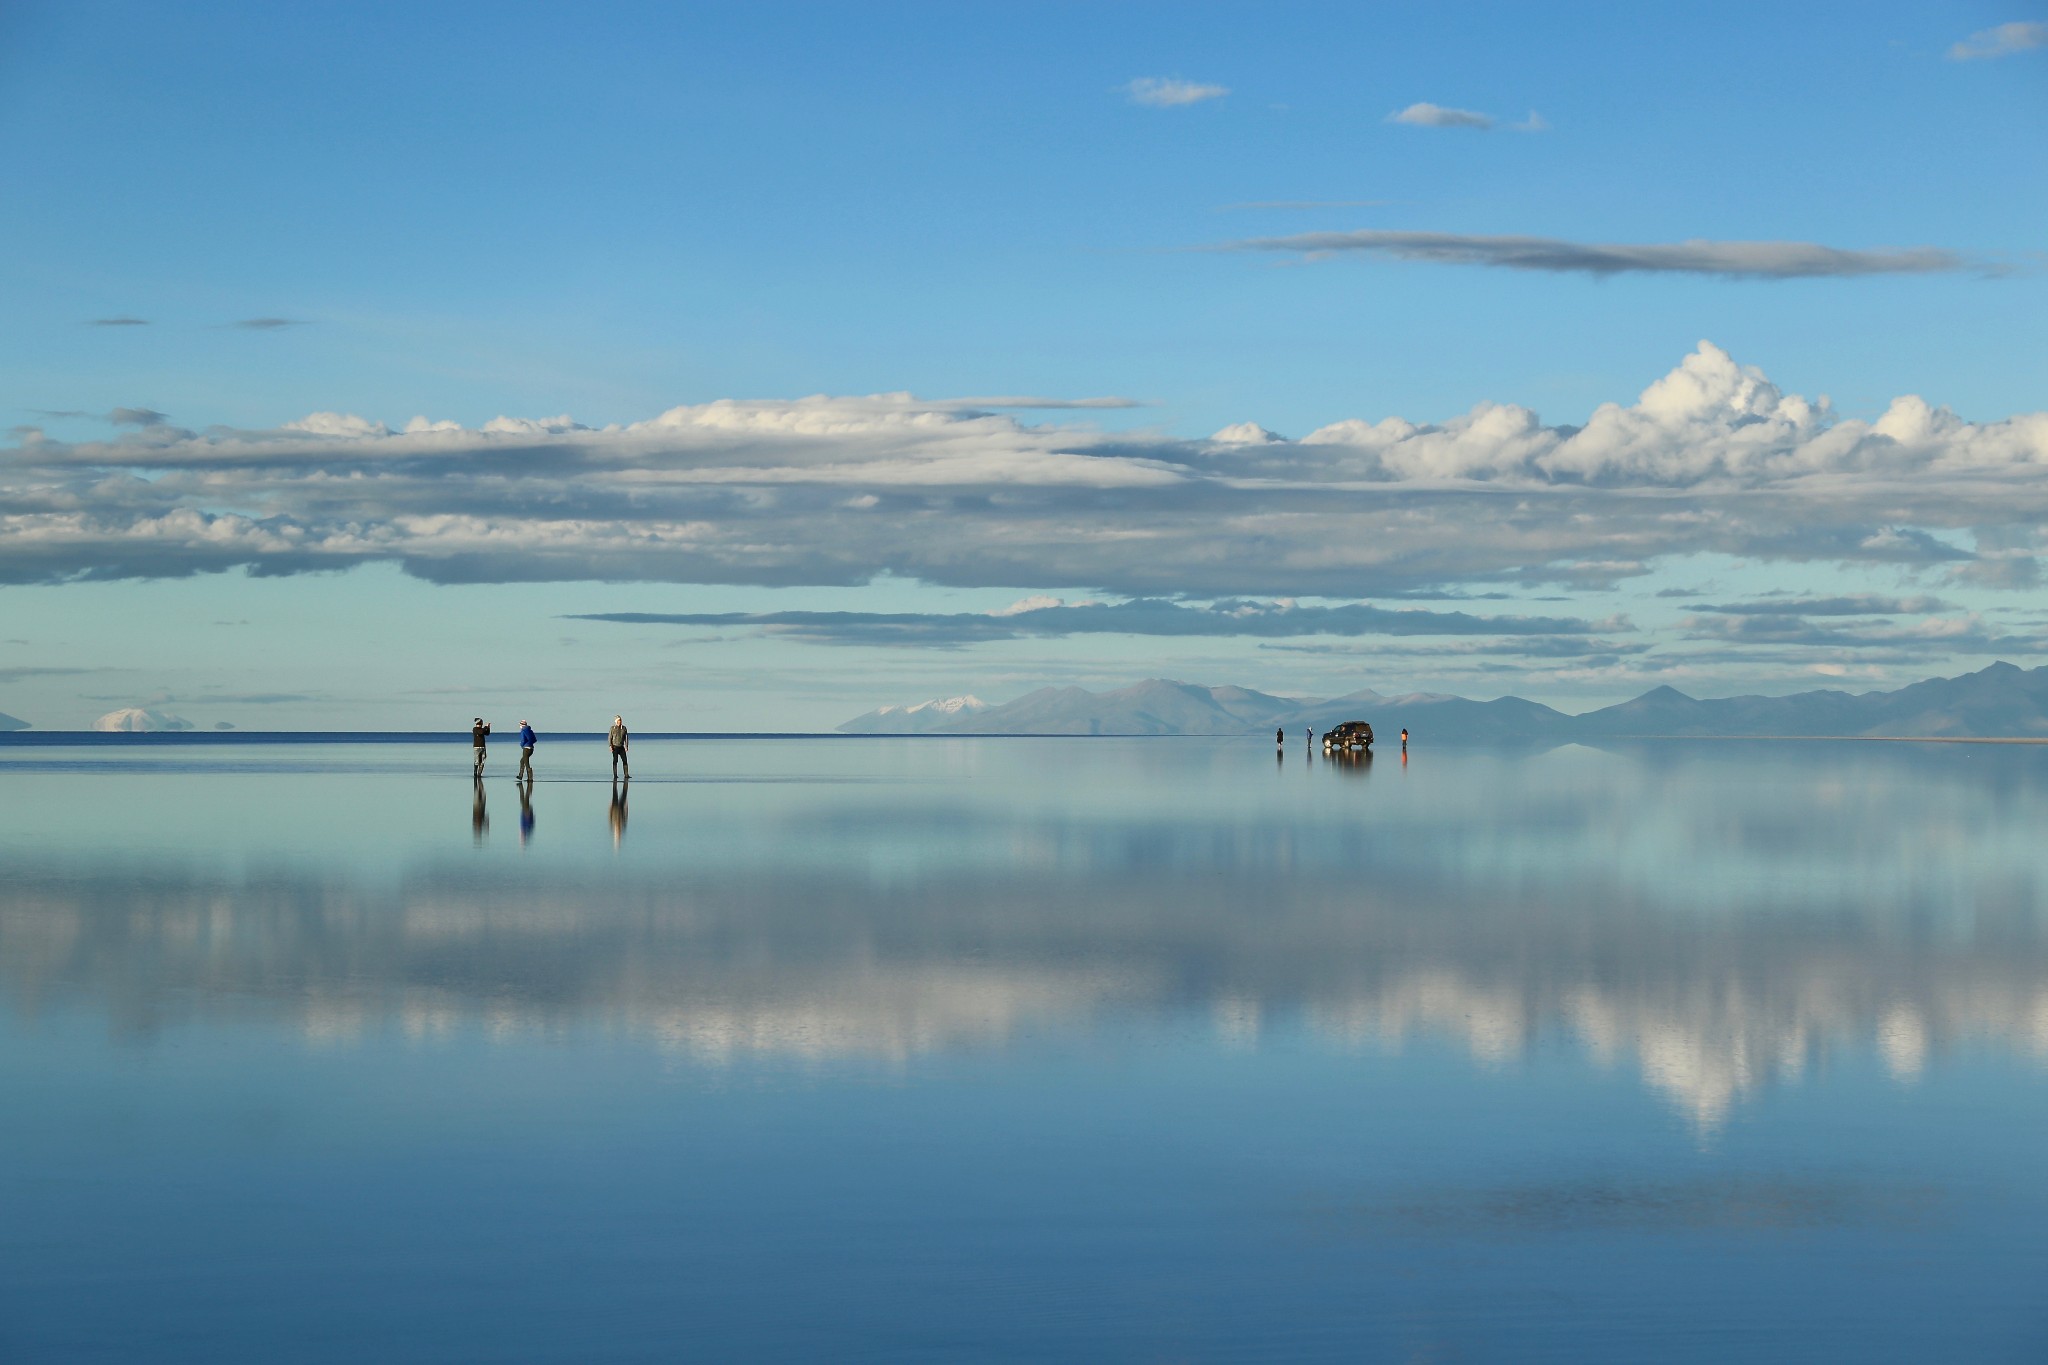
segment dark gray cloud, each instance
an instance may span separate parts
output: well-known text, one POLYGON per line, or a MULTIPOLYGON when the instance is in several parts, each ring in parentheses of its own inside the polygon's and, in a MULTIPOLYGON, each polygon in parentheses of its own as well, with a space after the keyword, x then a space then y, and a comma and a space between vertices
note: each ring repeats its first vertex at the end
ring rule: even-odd
POLYGON ((1731 615, 1768 616, 1861 616, 1932 613, 1957 610, 1956 605, 1934 596, 1897 597, 1869 594, 1823 597, 1806 597, 1790 595, 1740 603, 1694 606, 1695 611, 1731 615))
POLYGON ((1676 243, 1598 244, 1528 236, 1471 235, 1437 232, 1364 229, 1245 239, 1224 244, 1227 250, 1281 252, 1316 258, 1355 252, 1437 264, 1484 266, 1529 271, 1609 276, 1628 273, 1656 273, 1755 279, 1834 278, 1895 274, 1945 273, 1988 268, 1954 251, 1931 247, 1867 250, 1838 248, 1807 242, 1690 240, 1676 243))
POLYGON ((116 407, 106 414, 106 420, 115 426, 156 427, 163 426, 167 421, 167 415, 156 410, 142 407, 116 407))
POLYGON ((88 320, 84 325, 98 327, 129 327, 150 325, 149 319, 123 315, 88 320))
POLYGON ((75 676, 108 670, 68 667, 48 667, 18 666, 0 668, 0 682, 14 682, 33 677, 62 676, 75 676))
POLYGON ((1417 636, 1575 636, 1616 629, 1618 623, 1549 617, 1488 616, 1417 609, 1390 610, 1361 603, 1327 606, 1227 600, 1200 607, 1162 599, 1142 599, 1120 603, 1030 604, 1003 613, 888 613, 841 611, 786 611, 766 613, 588 613, 566 618, 624 624, 760 629, 816 643, 884 645, 953 646, 1003 640, 1097 634, 1186 637, 1417 636))

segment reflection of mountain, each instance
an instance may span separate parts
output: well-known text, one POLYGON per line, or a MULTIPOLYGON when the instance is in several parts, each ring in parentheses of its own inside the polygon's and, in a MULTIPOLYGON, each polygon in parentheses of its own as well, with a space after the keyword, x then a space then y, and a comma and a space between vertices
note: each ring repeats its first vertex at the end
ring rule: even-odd
POLYGON ((1327 728, 1345 719, 1364 719, 1389 732, 1405 725, 1429 740, 1549 742, 1628 737, 1841 736, 2048 737, 2048 666, 2028 671, 2002 662, 1959 678, 1930 680, 1891 692, 1856 694, 1827 689, 1781 697, 1693 698, 1670 687, 1659 687, 1630 702, 1574 717, 1514 696, 1485 702, 1432 694, 1389 697, 1367 690, 1327 701, 1290 700, 1235 687, 1208 687, 1155 679, 1098 694, 1075 687, 1041 689, 1009 703, 897 730, 876 720, 894 707, 849 721, 839 729, 857 733, 907 732, 1004 734, 1249 735, 1275 729, 1327 728))

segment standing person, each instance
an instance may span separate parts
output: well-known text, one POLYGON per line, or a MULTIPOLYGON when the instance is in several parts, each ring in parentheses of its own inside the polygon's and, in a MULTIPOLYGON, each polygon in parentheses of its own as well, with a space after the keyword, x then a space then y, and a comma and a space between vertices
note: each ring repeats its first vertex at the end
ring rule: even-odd
POLYGON ((1276 747, 1280 747, 1284 746, 1285 738, 1284 728, 1276 728, 1276 747))
POLYGON ((472 735, 474 754, 474 776, 481 778, 486 758, 486 742, 492 728, 479 717, 473 720, 472 735))
POLYGON ((623 765, 626 779, 630 781, 630 766, 627 756, 629 737, 628 731, 620 715, 616 715, 608 733, 613 775, 615 781, 619 776, 623 765))
POLYGON ((1400 738, 1401 746, 1404 752, 1407 748, 1409 735, 1407 729, 1403 727, 1400 733, 1400 738))
POLYGON ((529 723, 522 719, 520 723, 519 740, 521 748, 521 761, 514 781, 523 779, 530 782, 533 776, 531 762, 536 740, 536 735, 529 723))

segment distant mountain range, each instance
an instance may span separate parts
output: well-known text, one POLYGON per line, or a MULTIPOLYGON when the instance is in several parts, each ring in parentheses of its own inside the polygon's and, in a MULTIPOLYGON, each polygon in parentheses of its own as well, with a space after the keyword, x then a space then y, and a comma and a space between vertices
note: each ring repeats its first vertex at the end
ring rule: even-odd
POLYGON ((1574 716, 1515 696, 1484 702, 1440 694, 1387 696, 1367 689, 1324 701, 1285 698, 1234 686, 1213 687, 1156 679, 1100 694, 1076 687, 1043 688, 994 707, 969 696, 879 709, 838 726, 848 734, 1227 735, 1326 729, 1344 720, 1366 720, 1386 736, 1405 726, 1418 738, 1436 741, 1561 743, 1594 738, 1667 737, 1842 737, 2048 738, 2048 666, 2026 671, 2004 661, 1962 677, 1928 680, 1889 692, 1812 691, 1785 696, 1696 699, 1666 685, 1614 706, 1574 716))

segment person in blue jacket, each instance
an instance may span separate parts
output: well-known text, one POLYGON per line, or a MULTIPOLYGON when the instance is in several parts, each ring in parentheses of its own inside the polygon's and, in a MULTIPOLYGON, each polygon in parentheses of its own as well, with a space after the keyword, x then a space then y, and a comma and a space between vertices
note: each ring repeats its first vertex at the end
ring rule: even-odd
POLYGON ((527 721, 520 721, 519 742, 521 749, 521 758, 515 781, 524 780, 531 782, 533 775, 531 760, 536 742, 535 732, 527 721))

